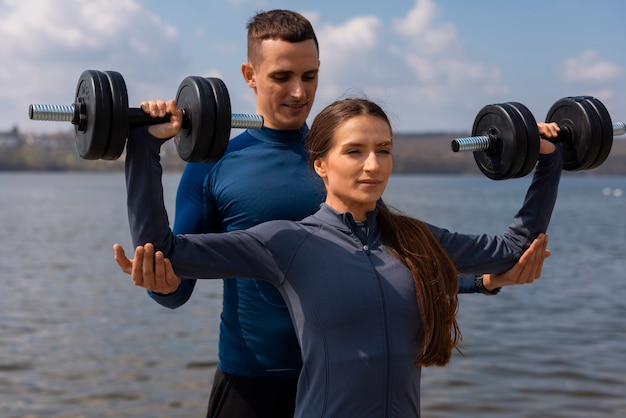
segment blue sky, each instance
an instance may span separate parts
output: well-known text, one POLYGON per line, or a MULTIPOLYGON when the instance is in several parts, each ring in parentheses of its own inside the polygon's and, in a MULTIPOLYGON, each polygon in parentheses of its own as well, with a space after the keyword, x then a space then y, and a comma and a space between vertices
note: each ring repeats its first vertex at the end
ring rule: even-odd
POLYGON ((363 93, 381 103, 391 116, 396 132, 469 132, 476 114, 484 104, 517 101, 526 105, 542 121, 552 103, 565 95, 594 95, 604 103, 615 121, 626 120, 626 2, 619 0, 542 0, 513 1, 491 0, 340 1, 208 0, 179 1, 151 0, 0 0, 0 112, 0 131, 16 125, 21 131, 48 132, 70 129, 71 124, 29 121, 27 111, 29 103, 72 104, 77 80, 84 69, 115 70, 124 74, 132 107, 145 98, 173 98, 182 79, 189 75, 220 77, 228 87, 234 112, 254 113, 253 95, 240 76, 240 64, 246 59, 246 21, 257 11, 284 7, 302 13, 312 21, 320 42, 320 81, 313 114, 332 101, 350 93, 363 93))

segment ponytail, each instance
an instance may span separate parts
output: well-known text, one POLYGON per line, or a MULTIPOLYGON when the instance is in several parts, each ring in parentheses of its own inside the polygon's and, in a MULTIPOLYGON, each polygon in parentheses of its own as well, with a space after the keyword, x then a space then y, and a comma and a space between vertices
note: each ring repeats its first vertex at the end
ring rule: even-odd
POLYGON ((461 340, 461 333, 457 321, 459 283, 456 269, 449 256, 441 246, 425 223, 392 210, 382 203, 378 203, 377 221, 381 229, 383 242, 389 247, 391 251, 410 271, 413 281, 422 324, 422 329, 415 364, 419 366, 444 366, 450 361, 452 352, 461 340))

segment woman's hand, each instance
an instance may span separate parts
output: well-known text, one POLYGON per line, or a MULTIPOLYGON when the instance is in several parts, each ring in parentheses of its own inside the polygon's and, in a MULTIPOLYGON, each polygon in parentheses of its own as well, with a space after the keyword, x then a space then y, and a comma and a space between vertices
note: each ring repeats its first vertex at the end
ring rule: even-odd
POLYGON ((165 258, 161 251, 154 252, 154 248, 152 244, 148 243, 143 246, 138 246, 135 251, 134 259, 128 259, 121 245, 116 243, 114 246, 114 257, 120 268, 125 273, 131 275, 132 280, 135 285, 156 293, 163 294, 169 294, 175 292, 178 288, 181 281, 180 277, 175 274, 173 268, 169 259, 165 258))
POLYGON ((499 287, 532 283, 541 276, 542 269, 544 260, 551 256, 551 252, 547 248, 549 237, 544 234, 540 234, 532 243, 531 245, 524 253, 515 265, 509 270, 500 274, 487 274, 483 275, 483 284, 486 289, 491 291, 499 287))
POLYGON ((178 108, 175 100, 163 101, 165 100, 153 100, 151 101, 145 101, 140 103, 140 108, 147 114, 154 118, 161 118, 170 115, 170 121, 163 123, 149 126, 148 131, 149 129, 150 134, 160 139, 168 139, 177 135, 182 128, 183 118, 183 114, 182 110, 178 108))

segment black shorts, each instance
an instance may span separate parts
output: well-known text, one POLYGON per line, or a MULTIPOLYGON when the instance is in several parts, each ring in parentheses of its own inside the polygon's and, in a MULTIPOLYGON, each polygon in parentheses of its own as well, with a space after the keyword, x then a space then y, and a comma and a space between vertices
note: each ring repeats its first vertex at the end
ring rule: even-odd
POLYGON ((292 418, 294 414, 297 383, 298 378, 251 378, 234 375, 222 372, 218 367, 216 371, 208 407, 207 418, 292 418))

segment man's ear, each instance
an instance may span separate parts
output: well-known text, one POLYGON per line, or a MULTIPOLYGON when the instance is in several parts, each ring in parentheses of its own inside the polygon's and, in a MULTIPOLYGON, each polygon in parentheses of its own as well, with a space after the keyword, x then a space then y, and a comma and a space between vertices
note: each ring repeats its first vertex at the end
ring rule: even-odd
POLYGON ((254 88, 256 87, 256 78, 254 69, 250 63, 246 62, 247 63, 242 63, 241 68, 242 74, 245 81, 248 85, 249 87, 254 88))

